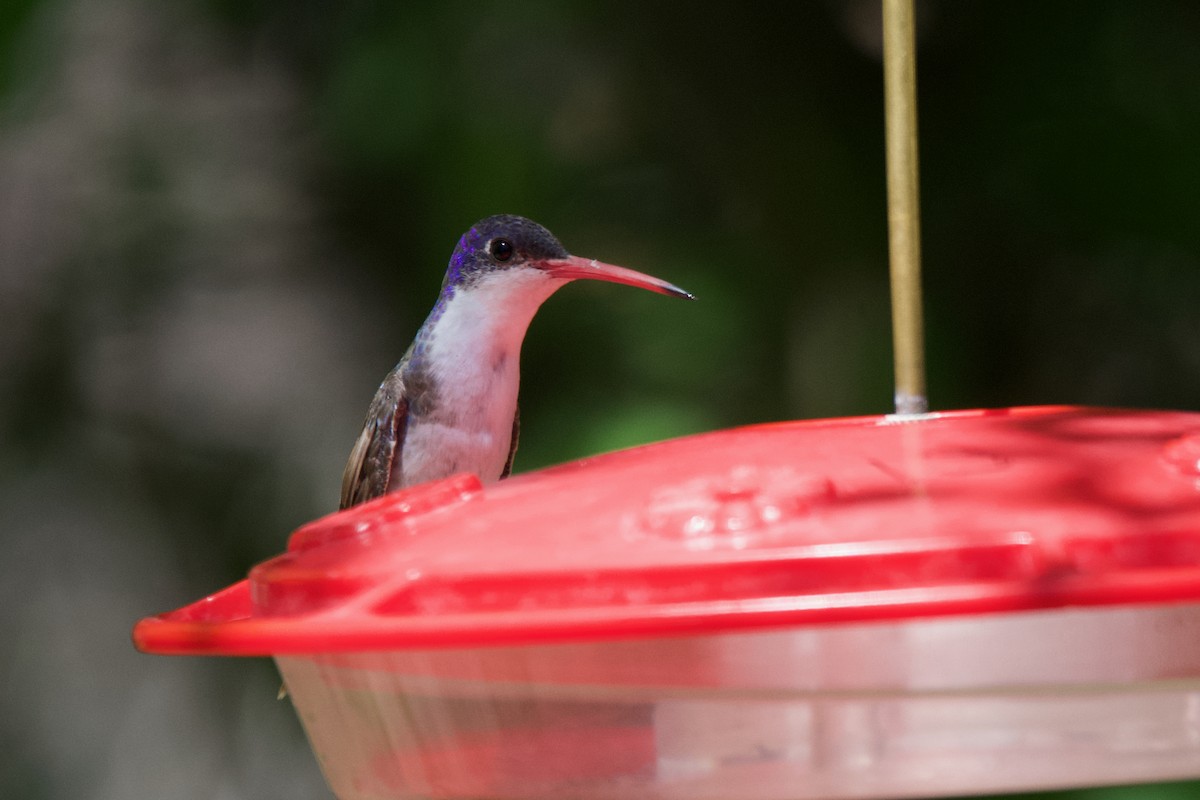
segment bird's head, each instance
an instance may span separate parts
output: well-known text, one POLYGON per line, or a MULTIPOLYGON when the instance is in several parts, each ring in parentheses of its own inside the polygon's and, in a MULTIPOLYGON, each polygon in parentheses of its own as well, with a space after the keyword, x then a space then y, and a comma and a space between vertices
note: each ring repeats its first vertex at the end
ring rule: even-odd
POLYGON ((528 219, 513 215, 495 215, 479 221, 463 235, 451 258, 442 288, 467 288, 485 278, 506 272, 537 271, 549 277, 565 281, 580 279, 600 280, 634 286, 669 295, 692 298, 691 294, 669 283, 633 270, 571 255, 546 228, 528 219))

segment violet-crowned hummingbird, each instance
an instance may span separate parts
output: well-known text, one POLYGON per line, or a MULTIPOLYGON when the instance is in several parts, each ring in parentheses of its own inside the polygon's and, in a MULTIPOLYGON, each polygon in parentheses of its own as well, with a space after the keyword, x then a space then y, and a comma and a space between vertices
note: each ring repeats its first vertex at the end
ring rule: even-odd
POLYGON ((571 255, 545 227, 519 216, 499 215, 481 220, 463 235, 451 258, 437 302, 402 359, 386 377, 374 397, 344 472, 340 505, 343 509, 400 488, 462 472, 474 472, 485 484, 508 476, 518 441, 519 419, 517 403, 520 349, 529 324, 540 305, 557 289, 576 278, 616 282, 690 299, 693 295, 665 281, 625 268, 571 255))

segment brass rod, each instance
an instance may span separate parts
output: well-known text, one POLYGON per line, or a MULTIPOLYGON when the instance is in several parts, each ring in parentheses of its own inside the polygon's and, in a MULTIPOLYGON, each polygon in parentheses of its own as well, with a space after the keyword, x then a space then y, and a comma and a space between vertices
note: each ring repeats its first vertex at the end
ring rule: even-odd
POLYGON ((913 0, 882 0, 889 242, 895 372, 895 404, 897 414, 918 414, 927 412, 928 402, 926 396, 920 270, 920 232, 916 90, 916 66, 913 0))

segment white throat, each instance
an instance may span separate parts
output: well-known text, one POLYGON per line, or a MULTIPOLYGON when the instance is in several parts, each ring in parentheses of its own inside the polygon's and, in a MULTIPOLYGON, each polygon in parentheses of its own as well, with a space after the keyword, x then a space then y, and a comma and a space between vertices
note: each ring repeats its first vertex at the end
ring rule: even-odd
POLYGON ((436 407, 426 411, 424 416, 411 418, 402 457, 405 486, 465 471, 474 472, 485 482, 498 480, 508 459, 518 395, 520 349, 529 325, 539 306, 566 281, 528 267, 482 275, 468 287, 458 289, 448 301, 430 332, 423 360, 436 393, 436 407))

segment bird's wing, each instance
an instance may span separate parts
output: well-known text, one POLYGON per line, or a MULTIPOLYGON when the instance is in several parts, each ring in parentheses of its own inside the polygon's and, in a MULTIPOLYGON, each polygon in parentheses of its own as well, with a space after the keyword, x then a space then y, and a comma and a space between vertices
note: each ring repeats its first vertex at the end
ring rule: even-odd
POLYGON ((518 444, 520 423, 519 405, 515 410, 510 448, 507 460, 499 479, 507 478, 511 472, 518 444))
POLYGON ((343 475, 340 508, 344 509, 383 495, 388 491, 392 475, 400 473, 402 449, 408 414, 407 394, 398 367, 386 377, 373 399, 361 432, 352 450, 343 475))

